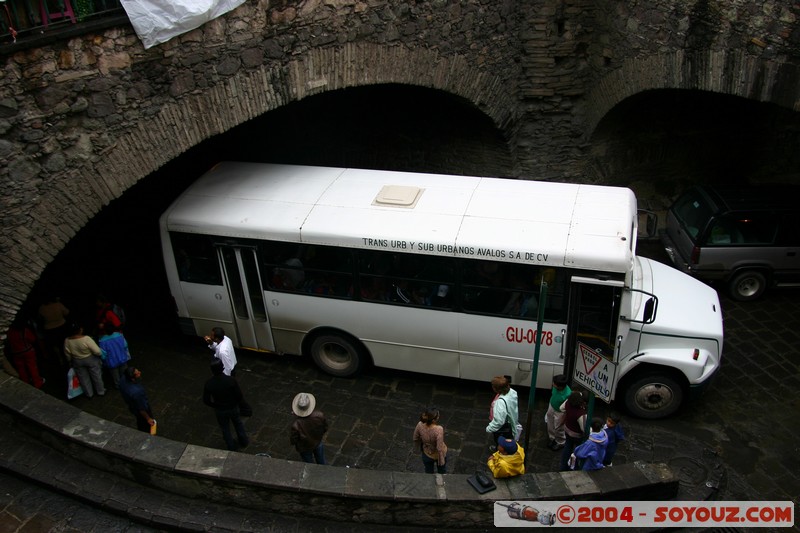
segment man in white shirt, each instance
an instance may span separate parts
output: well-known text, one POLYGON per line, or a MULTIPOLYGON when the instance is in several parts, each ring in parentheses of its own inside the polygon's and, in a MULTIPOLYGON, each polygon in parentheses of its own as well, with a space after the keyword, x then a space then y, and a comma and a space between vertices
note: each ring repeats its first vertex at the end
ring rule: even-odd
POLYGON ((208 344, 210 349, 215 350, 215 357, 222 361, 224 367, 223 374, 231 376, 237 363, 236 357, 231 339, 225 335, 224 329, 220 327, 213 327, 210 336, 205 336, 204 339, 208 344))

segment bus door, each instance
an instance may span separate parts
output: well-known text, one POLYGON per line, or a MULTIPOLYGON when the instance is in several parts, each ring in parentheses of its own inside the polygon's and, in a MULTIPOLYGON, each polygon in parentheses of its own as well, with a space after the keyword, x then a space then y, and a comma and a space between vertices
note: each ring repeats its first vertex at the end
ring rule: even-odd
POLYGON ((246 246, 225 244, 217 246, 218 252, 230 298, 235 334, 236 345, 246 348, 273 351, 274 343, 264 299, 264 292, 261 282, 255 248, 246 246))
POLYGON ((588 346, 592 351, 613 362, 617 356, 617 347, 622 339, 618 338, 618 330, 621 299, 624 285, 622 281, 573 276, 571 280, 565 351, 565 360, 564 373, 570 378, 574 375, 575 366, 581 355, 578 348, 579 343, 588 346))

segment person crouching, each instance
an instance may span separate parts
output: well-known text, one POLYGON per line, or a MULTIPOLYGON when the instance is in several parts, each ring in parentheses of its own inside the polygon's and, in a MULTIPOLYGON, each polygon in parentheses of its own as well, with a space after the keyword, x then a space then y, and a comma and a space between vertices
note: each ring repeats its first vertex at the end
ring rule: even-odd
POLYGON ((524 449, 514 439, 510 439, 500 436, 497 441, 497 451, 489 457, 487 464, 492 473, 495 478, 501 478, 517 476, 525 473, 524 460, 524 449))

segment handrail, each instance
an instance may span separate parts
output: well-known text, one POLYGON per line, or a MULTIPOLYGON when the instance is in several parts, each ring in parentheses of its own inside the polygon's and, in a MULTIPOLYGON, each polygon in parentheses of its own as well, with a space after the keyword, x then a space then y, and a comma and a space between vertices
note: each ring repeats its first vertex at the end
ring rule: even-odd
POLYGON ((104 20, 118 20, 125 12, 119 0, 0 0, 0 48, 4 53, 15 47, 28 48, 44 37, 56 37, 63 34, 67 31, 70 37, 82 29, 89 31, 104 20))

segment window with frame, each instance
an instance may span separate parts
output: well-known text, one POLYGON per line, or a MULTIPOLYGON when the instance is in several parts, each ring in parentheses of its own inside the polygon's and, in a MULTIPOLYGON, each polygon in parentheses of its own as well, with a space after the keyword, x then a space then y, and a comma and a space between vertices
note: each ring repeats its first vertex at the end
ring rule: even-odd
POLYGON ((445 309, 453 308, 455 281, 455 259, 447 257, 367 250, 358 250, 358 280, 359 298, 366 301, 388 302, 407 305, 445 309))
POLYGON ((356 299, 364 301, 462 311, 493 316, 502 316, 535 321, 538 317, 538 301, 541 281, 548 282, 548 294, 544 317, 549 322, 563 321, 566 313, 566 292, 568 273, 565 269, 480 260, 469 260, 450 257, 272 241, 264 241, 259 244, 263 263, 264 285, 272 290, 304 293, 313 295, 356 299))
POLYGON ((783 246, 789 246, 793 247, 800 246, 800 213, 783 213, 781 218, 778 235, 776 238, 776 244, 783 246))
POLYGON ((303 292, 320 296, 343 297, 352 297, 353 279, 353 264, 351 249, 329 246, 273 241, 263 241, 260 246, 263 263, 262 276, 265 276, 264 285, 273 290, 292 292, 303 292))
POLYGON ((174 232, 170 232, 170 238, 179 279, 184 282, 212 285, 222 285, 222 276, 216 251, 214 244, 213 237, 206 235, 202 235, 174 232))
POLYGON ((713 213, 712 208, 699 189, 690 189, 676 201, 671 209, 686 231, 693 240, 696 239, 705 228, 713 213))
POLYGON ((729 213, 714 219, 711 224, 707 245, 716 246, 772 244, 775 240, 778 229, 778 218, 772 213, 729 213))
POLYGON ((540 286, 542 281, 547 282, 548 290, 544 315, 546 321, 563 321, 565 305, 566 274, 564 270, 541 266, 480 260, 462 260, 461 305, 464 311, 471 313, 536 320, 538 316, 540 286))

